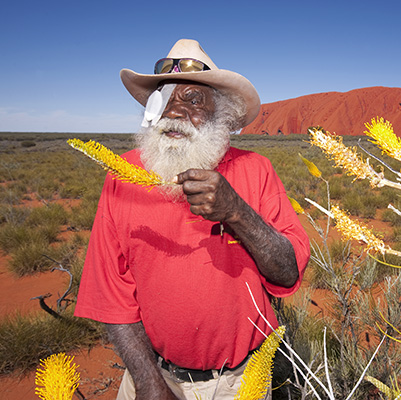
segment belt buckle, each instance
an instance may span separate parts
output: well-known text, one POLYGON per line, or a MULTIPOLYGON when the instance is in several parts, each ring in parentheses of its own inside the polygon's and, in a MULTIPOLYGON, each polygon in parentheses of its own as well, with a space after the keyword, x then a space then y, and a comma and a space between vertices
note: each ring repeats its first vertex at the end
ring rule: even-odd
POLYGON ((174 382, 181 383, 185 382, 185 380, 181 379, 178 375, 177 373, 182 373, 181 369, 177 366, 171 363, 167 365, 169 366, 168 367, 170 375, 174 382))

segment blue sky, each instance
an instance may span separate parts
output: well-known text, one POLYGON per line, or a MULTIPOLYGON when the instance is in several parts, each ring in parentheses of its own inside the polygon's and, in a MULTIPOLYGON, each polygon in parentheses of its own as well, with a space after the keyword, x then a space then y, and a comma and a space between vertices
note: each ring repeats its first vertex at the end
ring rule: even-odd
POLYGON ((258 90, 262 103, 266 103, 298 97, 306 94, 334 91, 343 92, 362 87, 378 86, 401 87, 401 0, 361 1, 293 1, 279 0, 249 1, 157 1, 82 0, 78 1, 2 0, 0 9, 0 131, 69 132, 136 132, 140 124, 142 109, 128 93, 119 79, 119 69, 129 68, 141 73, 153 73, 154 61, 167 55, 173 44, 180 38, 197 39, 218 67, 235 71, 247 77, 258 90))

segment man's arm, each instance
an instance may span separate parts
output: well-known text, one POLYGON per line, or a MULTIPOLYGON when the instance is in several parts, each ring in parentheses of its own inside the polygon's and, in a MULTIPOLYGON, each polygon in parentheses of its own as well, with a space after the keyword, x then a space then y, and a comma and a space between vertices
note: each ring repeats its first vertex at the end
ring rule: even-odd
POLYGON ((294 250, 290 241, 265 222, 236 192, 220 173, 213 171, 192 169, 182 173, 177 176, 176 182, 183 185, 183 190, 191 206, 189 210, 196 215, 200 215, 207 220, 225 222, 232 228, 239 237, 241 241, 253 257, 261 273, 270 282, 278 286, 289 287, 293 286, 297 280, 299 275, 294 250))
POLYGON ((118 325, 110 324, 106 324, 106 329, 108 333, 110 340, 115 346, 121 358, 124 362, 133 379, 135 386, 137 400, 178 400, 168 387, 161 374, 156 362, 156 358, 149 339, 141 322, 137 323, 118 325))

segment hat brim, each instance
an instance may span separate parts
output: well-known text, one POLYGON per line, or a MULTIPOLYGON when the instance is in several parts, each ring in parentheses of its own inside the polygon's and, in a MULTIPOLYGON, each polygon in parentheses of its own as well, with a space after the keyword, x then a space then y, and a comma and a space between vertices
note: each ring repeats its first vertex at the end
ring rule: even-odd
POLYGON ((237 73, 231 71, 219 69, 196 72, 146 75, 137 73, 129 69, 121 69, 120 74, 121 80, 131 95, 141 104, 145 107, 148 98, 157 88, 161 82, 169 79, 191 81, 208 85, 220 91, 231 93, 241 96, 245 102, 247 110, 243 126, 246 126, 254 120, 258 114, 260 107, 260 101, 259 96, 256 90, 249 80, 237 73))

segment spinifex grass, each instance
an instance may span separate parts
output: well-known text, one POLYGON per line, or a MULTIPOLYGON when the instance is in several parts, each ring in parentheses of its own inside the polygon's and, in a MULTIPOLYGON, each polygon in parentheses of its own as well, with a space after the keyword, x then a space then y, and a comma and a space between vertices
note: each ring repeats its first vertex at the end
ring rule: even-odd
POLYGON ((44 313, 23 316, 19 314, 12 315, 4 317, 0 323, 0 375, 8 374, 17 370, 24 373, 36 368, 40 360, 54 353, 61 352, 68 352, 78 348, 90 347, 96 344, 104 333, 102 325, 89 320, 73 317, 71 312, 68 310, 60 314, 64 317, 61 320, 44 313))
POLYGON ((150 187, 168 184, 159 175, 152 171, 147 171, 138 166, 130 164, 127 160, 114 153, 109 149, 102 145, 96 142, 91 140, 86 143, 78 139, 69 139, 67 142, 70 146, 82 152, 90 158, 97 162, 101 166, 121 181, 132 183, 146 187, 150 187))

